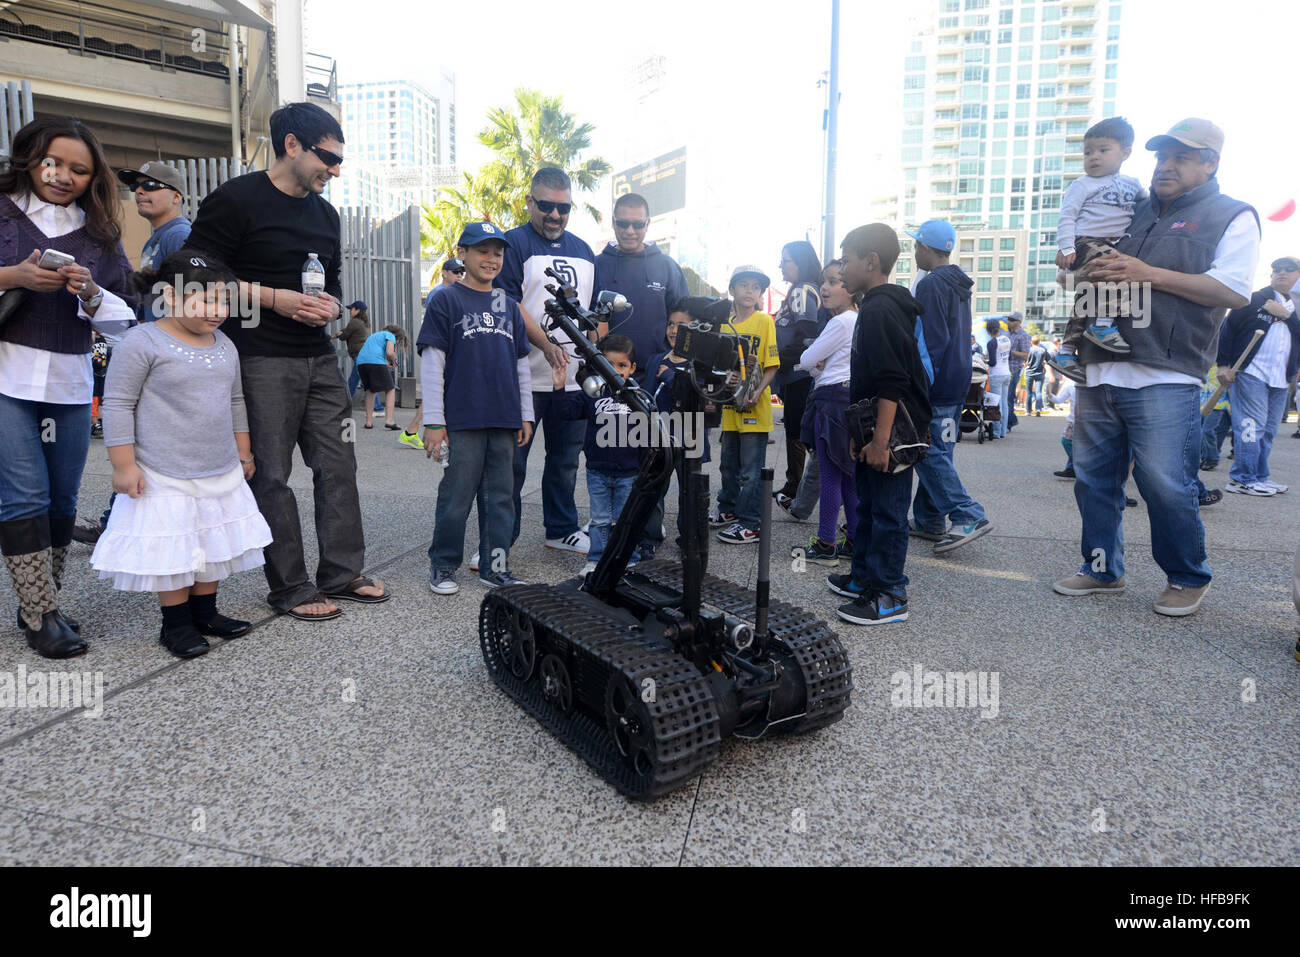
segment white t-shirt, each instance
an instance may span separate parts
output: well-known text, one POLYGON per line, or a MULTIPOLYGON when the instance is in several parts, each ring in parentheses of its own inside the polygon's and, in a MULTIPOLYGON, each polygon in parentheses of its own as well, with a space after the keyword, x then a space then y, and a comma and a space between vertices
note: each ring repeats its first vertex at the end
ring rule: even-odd
POLYGON ((995 341, 997 346, 996 363, 990 368, 990 377, 995 378, 1010 377, 1011 373, 1010 360, 1011 343, 1008 335, 1002 331, 995 339, 991 336, 989 346, 990 352, 995 341))
MULTIPOLYGON (((1239 213, 1228 226, 1216 247, 1215 256, 1206 274, 1248 300, 1252 293, 1251 285, 1258 263, 1260 234, 1255 215, 1248 210, 1239 213)), ((1105 384, 1122 388, 1136 389, 1161 384, 1188 384, 1200 386, 1204 378, 1133 362, 1094 362, 1086 365, 1087 388, 1105 384)))
MULTIPOLYGON (((1271 323, 1252 360, 1243 371, 1261 380, 1270 388, 1285 388, 1289 385, 1286 376, 1286 364, 1289 357, 1291 345, 1291 333, 1284 321, 1278 320, 1271 323)), ((1274 291, 1275 300, 1284 304, 1290 312, 1294 313, 1294 306, 1289 299, 1274 291)))
POLYGON ((849 381, 850 375, 852 339, 858 312, 849 309, 831 318, 817 338, 802 354, 794 370, 809 372, 816 378, 816 387, 834 385, 849 381), (816 368, 816 364, 825 360, 827 365, 819 372, 816 368))

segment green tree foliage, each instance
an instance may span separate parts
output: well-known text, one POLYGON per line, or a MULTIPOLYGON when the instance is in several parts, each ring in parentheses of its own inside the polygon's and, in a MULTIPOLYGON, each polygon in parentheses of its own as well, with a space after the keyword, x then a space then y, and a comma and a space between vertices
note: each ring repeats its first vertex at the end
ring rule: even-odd
MULTIPOLYGON (((561 96, 547 96, 536 90, 521 88, 516 90, 514 108, 494 108, 487 113, 488 125, 477 138, 497 156, 475 173, 464 172, 462 185, 442 188, 435 203, 424 206, 421 241, 422 251, 427 258, 440 258, 451 254, 465 222, 486 220, 503 229, 510 229, 528 219, 525 203, 532 174, 543 165, 561 168, 572 178, 576 193, 591 192, 611 169, 610 163, 600 157, 581 158, 590 145, 593 126, 579 121, 564 108, 561 96)), ((593 205, 583 202, 584 209, 599 223, 602 215, 593 205)))

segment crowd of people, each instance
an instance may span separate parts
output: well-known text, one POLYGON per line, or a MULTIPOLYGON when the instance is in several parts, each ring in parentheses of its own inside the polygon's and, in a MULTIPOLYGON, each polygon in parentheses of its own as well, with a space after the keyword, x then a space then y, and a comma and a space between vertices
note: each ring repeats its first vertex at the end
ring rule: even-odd
MULTIPOLYGON (((721 408, 720 485, 708 519, 720 544, 757 543, 776 392, 784 420, 786 471, 774 505, 800 521, 819 510, 817 531, 795 556, 848 571, 827 576, 842 621, 869 626, 907 619, 907 551, 912 537, 943 555, 986 536, 994 524, 960 478, 954 457, 972 387, 972 357, 986 368, 995 440, 1013 430, 1021 376, 1026 415, 1068 402, 1063 478, 1072 478, 1082 524, 1080 569, 1052 586, 1062 596, 1113 594, 1124 590, 1123 488, 1131 472, 1150 513, 1153 557, 1168 579, 1154 611, 1180 617, 1198 610, 1212 581, 1199 508, 1219 500, 1197 474, 1216 467, 1224 437, 1233 439, 1228 492, 1267 498, 1287 491, 1270 474, 1268 458, 1300 366, 1300 261, 1277 258, 1268 289, 1251 292, 1261 238, 1255 210, 1218 190, 1222 132, 1205 120, 1186 120, 1146 143, 1158 161, 1150 190, 1118 171, 1133 149, 1133 129, 1115 117, 1087 131, 1083 174, 1067 189, 1059 233, 1061 281, 1077 291, 1070 324, 1058 341, 1030 334, 1018 313, 989 319, 980 338, 971 311, 971 277, 951 261, 957 230, 937 219, 908 232, 921 276, 910 291, 890 278, 902 247, 894 229, 880 222, 851 229, 828 264, 803 240, 780 251, 781 304, 768 313, 773 278, 753 264, 732 271, 725 301, 690 295, 681 267, 646 237, 653 211, 640 194, 618 196, 613 211, 614 239, 598 253, 568 230, 573 187, 563 170, 544 166, 531 177, 526 222, 506 232, 489 222, 467 222, 430 295, 414 343, 400 326, 373 328, 365 301, 342 306, 339 216, 321 194, 344 160, 343 130, 318 106, 296 102, 271 116, 272 165, 225 182, 205 197, 192 224, 182 214, 185 184, 164 163, 113 173, 93 132, 75 119, 43 117, 17 131, 10 168, 0 177, 0 420, 13 452, 0 466, 0 542, 29 646, 51 659, 85 652, 81 626, 58 605, 73 535, 95 544, 90 565, 118 589, 159 594, 162 644, 179 658, 204 654, 208 637, 236 638, 251 627, 216 610, 219 581, 261 566, 272 610, 310 622, 341 616, 341 602, 386 602, 388 586, 363 574, 365 548, 351 430, 354 392, 364 389, 365 428, 372 428, 378 402, 398 441, 442 462, 427 584, 435 595, 456 594, 462 564, 489 587, 516 583, 509 561, 522 524, 521 495, 535 438, 542 435, 541 516, 546 548, 585 555, 591 572, 636 481, 644 451, 616 421, 632 412, 609 388, 592 395, 578 383, 579 349, 544 311, 551 269, 588 305, 607 289, 631 304, 590 335, 610 365, 663 404, 684 364, 672 348, 684 323, 715 320, 739 345, 736 399, 721 408), (96 412, 112 467, 112 496, 98 526, 76 527, 77 499, 96 412), (309 574, 290 473, 295 448, 311 470, 319 560, 309 574), (116 183, 127 184, 153 231, 133 272, 122 248, 116 183), (407 427, 396 423, 394 367, 398 352, 415 349, 424 401, 407 427), (590 521, 582 523, 574 491, 580 458, 585 457, 590 521), (323 289, 307 289, 302 272, 308 258, 323 267, 323 289), (479 513, 477 551, 464 561, 470 508, 479 513), (333 349, 341 340, 354 367, 346 383, 333 349)), ((638 535, 635 561, 654 557, 666 536, 663 501, 638 535)))

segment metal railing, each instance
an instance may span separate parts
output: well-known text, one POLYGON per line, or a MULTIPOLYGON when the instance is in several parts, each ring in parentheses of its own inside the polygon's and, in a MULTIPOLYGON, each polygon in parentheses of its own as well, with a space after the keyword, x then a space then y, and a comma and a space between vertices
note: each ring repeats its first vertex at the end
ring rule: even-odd
POLYGON ((20 83, 10 80, 4 88, 0 88, 0 170, 7 169, 10 161, 12 138, 24 126, 35 118, 30 81, 25 80, 20 83))
POLYGON ((201 201, 221 184, 252 169, 236 158, 220 157, 221 158, 175 159, 163 161, 168 165, 179 171, 185 184, 184 199, 184 215, 193 220, 201 201))
POLYGON ((61 47, 83 53, 142 62, 158 67, 225 78, 229 77, 227 39, 223 28, 199 27, 195 24, 149 16, 149 26, 140 26, 112 7, 89 2, 78 3, 78 14, 31 1, 9 6, 0 9, 0 37, 61 47))

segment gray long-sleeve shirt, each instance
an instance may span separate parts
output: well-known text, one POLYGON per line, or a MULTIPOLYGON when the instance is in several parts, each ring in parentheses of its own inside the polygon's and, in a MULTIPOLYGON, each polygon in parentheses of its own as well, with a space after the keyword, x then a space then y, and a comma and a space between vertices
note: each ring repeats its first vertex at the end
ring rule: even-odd
POLYGON ((237 352, 232 342, 218 330, 213 346, 194 347, 175 339, 152 322, 132 328, 115 348, 107 373, 102 404, 105 446, 134 445, 137 463, 171 478, 192 479, 224 474, 240 463, 234 433, 249 431, 237 352))

